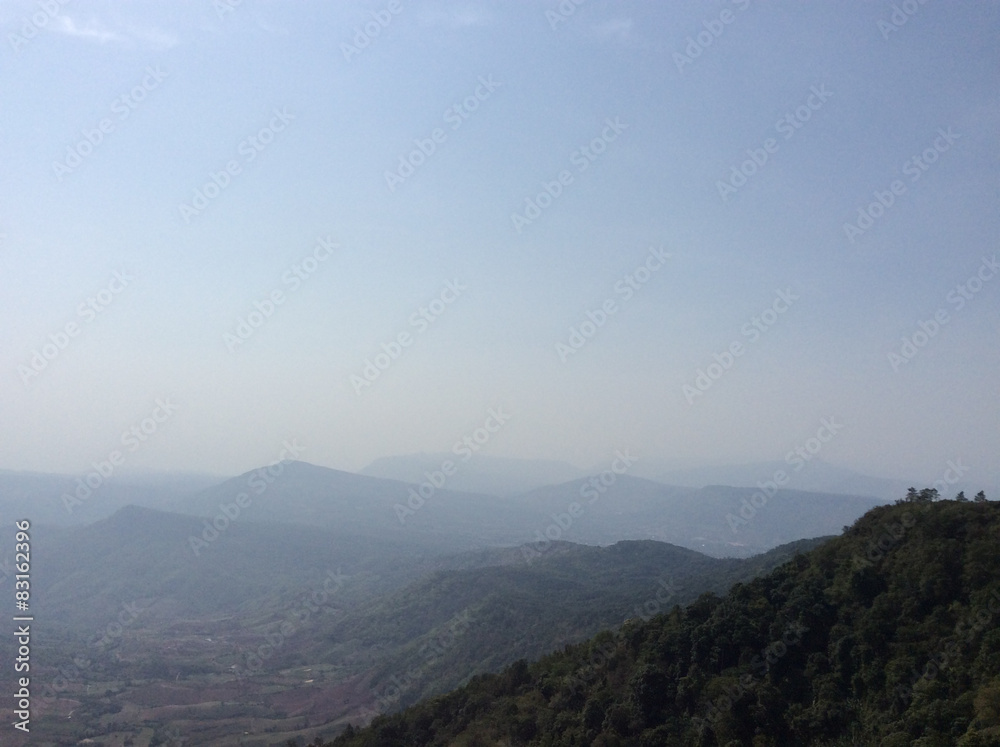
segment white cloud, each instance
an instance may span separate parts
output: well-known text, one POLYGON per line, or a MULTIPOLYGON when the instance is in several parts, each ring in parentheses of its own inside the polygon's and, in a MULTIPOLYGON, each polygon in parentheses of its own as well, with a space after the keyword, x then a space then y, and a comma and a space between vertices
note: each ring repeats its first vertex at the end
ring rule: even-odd
POLYGON ((99 22, 92 20, 85 25, 78 25, 69 15, 60 15, 55 20, 52 29, 57 32, 65 35, 104 43, 110 41, 123 41, 122 37, 115 33, 105 28, 99 22))
POLYGON ((130 44, 161 50, 170 48, 179 44, 179 39, 173 34, 157 28, 128 24, 117 30, 113 30, 99 20, 91 18, 87 23, 78 22, 68 15, 64 13, 53 20, 52 31, 66 36, 99 43, 112 42, 130 44))

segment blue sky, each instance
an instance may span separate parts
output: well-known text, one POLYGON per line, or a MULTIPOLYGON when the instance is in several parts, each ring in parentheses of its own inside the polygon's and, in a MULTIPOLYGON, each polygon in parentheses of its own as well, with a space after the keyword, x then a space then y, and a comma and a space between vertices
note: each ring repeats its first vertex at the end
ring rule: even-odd
POLYGON ((76 472, 122 448, 127 468, 239 472, 275 460, 285 439, 298 438, 307 461, 352 471, 387 454, 446 451, 502 404, 512 416, 483 450, 499 456, 563 459, 588 468, 629 447, 645 461, 673 466, 780 459, 832 417, 845 424, 820 457, 868 473, 932 481, 960 457, 971 480, 998 481, 1000 285, 990 264, 998 249, 998 3, 908 2, 894 19, 890 2, 791 3, 415 2, 65 2, 0 5, 0 423, 0 468, 76 472), (156 410, 158 397, 177 406, 133 452, 123 448, 122 434, 156 410), (572 354, 556 347, 609 300, 616 310, 572 354), (645 263, 652 247, 670 255, 627 299, 619 284, 645 263), (276 290, 281 301, 266 318, 254 314, 276 290), (517 220, 549 185, 536 218, 517 220), (388 364, 364 380, 366 361, 388 364), (724 368, 733 342, 743 350, 724 368))

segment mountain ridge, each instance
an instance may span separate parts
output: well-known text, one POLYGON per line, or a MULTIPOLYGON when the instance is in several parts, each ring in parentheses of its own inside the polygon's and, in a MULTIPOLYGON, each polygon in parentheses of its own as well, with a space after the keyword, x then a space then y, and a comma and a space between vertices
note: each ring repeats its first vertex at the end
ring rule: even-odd
POLYGON ((903 504, 873 508, 842 534, 754 580, 734 586, 724 598, 704 594, 694 603, 647 620, 636 620, 531 663, 521 660, 498 674, 476 676, 464 687, 391 716, 380 716, 360 732, 352 728, 329 744, 341 747, 412 744, 637 745, 730 745, 828 747, 854 745, 995 747, 1000 737, 1000 503, 933 501, 928 489, 903 504))

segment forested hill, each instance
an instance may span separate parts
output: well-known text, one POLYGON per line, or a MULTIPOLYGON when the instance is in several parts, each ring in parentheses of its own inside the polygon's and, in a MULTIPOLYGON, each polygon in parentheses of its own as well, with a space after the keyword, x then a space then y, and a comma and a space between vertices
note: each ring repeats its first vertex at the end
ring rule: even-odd
POLYGON ((530 664, 521 660, 497 675, 478 676, 461 689, 390 716, 377 717, 368 728, 340 736, 333 742, 337 747, 411 745, 660 745, 847 746, 994 747, 1000 744, 1000 503, 937 501, 935 491, 923 491, 896 505, 874 508, 839 537, 753 581, 735 586, 723 599, 706 594, 692 604, 644 622, 635 621, 530 664))

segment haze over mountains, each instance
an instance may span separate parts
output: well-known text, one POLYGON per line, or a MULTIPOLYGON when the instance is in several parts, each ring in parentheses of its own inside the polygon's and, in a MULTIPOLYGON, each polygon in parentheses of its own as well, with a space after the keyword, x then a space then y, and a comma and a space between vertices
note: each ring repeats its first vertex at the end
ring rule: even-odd
MULTIPOLYGON (((629 474, 629 456, 623 453, 607 471, 510 495, 455 491, 427 468, 423 484, 349 473, 291 460, 210 484, 203 475, 108 481, 79 504, 63 500, 76 481, 62 476, 0 474, 0 511, 11 518, 24 509, 53 521, 33 520, 32 586, 40 696, 34 729, 57 745, 100 734, 113 745, 131 740, 186 740, 223 747, 240 731, 261 747, 295 737, 331 736, 348 723, 362 723, 526 658, 530 660, 631 620, 644 620, 750 580, 817 546, 884 502, 874 497, 790 490, 765 482, 759 487, 675 487, 629 474)), ((0 537, 0 589, 12 589, 10 537, 0 537)), ((522 472, 524 486, 567 468, 547 463, 522 472)), ((0 612, 14 615, 11 594, 3 594, 0 612)), ((488 464, 489 475, 519 466, 488 464)), ((13 654, 10 641, 3 641, 0 655, 13 654)))
POLYGON ((1 0, 0 38, 0 618, 0 747, 329 747, 672 747, 1000 747, 1000 585, 1000 251, 1000 2, 901 0, 654 2, 647 0, 196 0, 1 0))
MULTIPOLYGON (((299 461, 278 462, 223 481, 200 475, 112 476, 80 498, 77 477, 0 472, 0 519, 33 517, 33 594, 39 670, 46 688, 36 729, 59 741, 87 734, 167 738, 170 728, 203 744, 223 744, 252 718, 255 730, 294 736, 315 733, 310 725, 356 722, 457 686, 477 673, 495 671, 521 657, 535 657, 633 617, 647 617, 767 571, 881 503, 877 498, 775 489, 669 486, 629 474, 634 462, 624 453, 602 472, 583 476, 569 465, 481 459, 443 480, 439 455, 384 461, 368 470, 393 472, 421 483, 343 472, 299 461), (397 693, 400 672, 416 672, 397 693), (492 487, 490 492, 460 492, 462 487, 492 487), (132 712, 143 701, 160 710, 132 712), (121 723, 106 717, 122 708, 121 723)), ((13 587, 11 537, 0 537, 0 589, 13 587)), ((14 614, 8 594, 0 609, 14 614)))
MULTIPOLYGON (((671 485, 701 487, 709 485, 756 486, 760 481, 771 479, 776 472, 783 471, 790 476, 789 487, 804 491, 873 496, 887 501, 896 499, 914 485, 913 481, 891 478, 874 477, 830 464, 816 457, 805 463, 796 456, 792 460, 671 470, 657 473, 655 480, 671 485)), ((942 474, 933 486, 939 490, 942 496, 950 498, 960 491, 978 491, 983 483, 968 480, 964 475, 969 469, 959 458, 947 462, 942 474)), ((1000 485, 1000 481, 994 473, 987 485, 1000 485)))
POLYGON ((218 483, 222 477, 184 473, 146 473, 113 475, 112 479, 91 480, 99 487, 92 489, 86 486, 87 474, 71 475, 0 470, 0 520, 13 522, 17 518, 29 517, 34 521, 52 525, 70 525, 94 522, 127 505, 138 505, 157 508, 169 506, 181 495, 199 491, 218 483), (77 497, 81 484, 85 487, 82 500, 77 497))
MULTIPOLYGON (((811 493, 781 488, 775 481, 758 481, 758 485, 742 488, 715 486, 696 488, 672 486, 632 476, 627 462, 613 463, 614 469, 556 484, 547 484, 573 470, 569 465, 487 459, 472 460, 452 476, 445 475, 436 454, 418 460, 400 459, 414 483, 344 472, 297 461, 273 465, 206 486, 207 476, 113 477, 88 490, 84 478, 0 472, 0 520, 10 521, 27 514, 37 523, 67 526, 96 521, 129 504, 230 522, 276 522, 300 524, 366 535, 386 533, 410 540, 422 537, 456 550, 489 544, 513 545, 554 538, 602 545, 623 539, 660 539, 718 556, 744 556, 801 538, 834 533, 881 500, 873 497, 811 493), (494 493, 458 491, 460 485, 488 487, 496 479, 494 493), (508 493, 517 481, 527 491, 508 493)), ((391 460, 380 463, 381 471, 397 473, 391 460)))
MULTIPOLYGON (((758 483, 773 479, 776 472, 785 472, 789 478, 788 488, 805 491, 873 496, 887 501, 896 499, 914 484, 912 480, 871 476, 829 463, 806 452, 802 456, 790 451, 787 460, 738 464, 721 464, 685 468, 667 467, 663 461, 642 459, 629 469, 629 474, 673 486, 699 488, 714 485, 757 488, 758 483)), ((559 461, 514 459, 479 454, 449 480, 448 487, 455 490, 503 495, 513 495, 539 487, 566 482, 601 472, 607 465, 593 465, 589 470, 559 461)), ((360 474, 418 483, 426 479, 426 473, 438 470, 444 460, 455 460, 455 455, 446 453, 430 454, 423 453, 379 458, 363 468, 360 474)), ((946 465, 946 471, 954 467, 936 488, 949 497, 961 490, 979 489, 981 483, 964 479, 969 467, 957 458, 946 465)), ((1000 475, 993 475, 987 484, 1000 484, 1000 475)))
MULTIPOLYGON (((585 477, 588 473, 568 463, 555 461, 515 459, 485 455, 477 455, 475 460, 462 465, 461 469, 448 479, 449 489, 467 492, 478 492, 500 495, 510 495, 525 492, 541 486, 562 483, 585 477)), ((405 482, 419 483, 427 479, 426 474, 439 470, 443 462, 457 460, 454 453, 416 454, 384 457, 374 461, 361 470, 360 474, 393 479, 405 482)))
POLYGON ((648 620, 631 620, 580 645, 570 646, 534 662, 519 661, 497 674, 481 676, 443 697, 427 700, 399 714, 377 719, 367 729, 345 733, 327 744, 339 747, 422 744, 596 745, 706 747, 754 747, 878 745, 882 747, 994 747, 1000 743, 1000 658, 999 507, 995 502, 938 501, 930 490, 910 495, 904 504, 873 509, 846 531, 754 580, 737 584, 722 598, 711 595, 648 620))
MULTIPOLYGON (((611 462, 588 472, 566 463, 433 454, 381 459, 357 475, 300 461, 274 463, 228 479, 194 474, 121 474, 104 478, 0 471, 0 522, 33 517, 32 587, 40 697, 34 731, 60 745, 98 734, 113 744, 182 740, 221 747, 238 731, 260 747, 325 735, 455 688, 477 675, 540 656, 632 619, 645 620, 757 576, 818 545, 885 501, 878 496, 803 490, 803 486, 856 486, 890 490, 891 485, 814 461, 797 473, 787 464, 745 465, 643 476, 658 469, 620 451, 611 462), (717 477, 746 486, 698 483, 717 477)), ((12 537, 0 535, 0 590, 14 585, 12 537)), ((4 594, 0 611, 14 615, 10 594, 4 594)))
MULTIPOLYGON (((86 487, 87 475, 73 476, 0 470, 0 521, 31 515, 36 522, 65 526, 96 521, 128 505, 211 516, 242 491, 252 498, 253 507, 242 513, 253 520, 280 520, 395 531, 402 526, 393 513, 395 506, 406 506, 410 487, 428 482, 428 475, 439 474, 438 483, 426 505, 440 507, 430 514, 459 509, 449 521, 466 527, 456 534, 504 536, 502 526, 517 527, 512 511, 532 512, 523 497, 535 490, 546 511, 563 511, 588 476, 598 475, 609 467, 601 464, 588 471, 564 462, 500 458, 481 454, 460 465, 452 476, 441 475, 441 463, 458 461, 453 453, 392 456, 374 461, 357 474, 297 462, 271 492, 270 477, 253 478, 258 469, 232 478, 190 473, 124 473, 101 479, 93 491, 86 487), (491 495, 509 500, 494 502, 491 495)), ((631 465, 620 478, 645 494, 658 493, 683 503, 691 488, 711 488, 705 496, 720 495, 720 486, 750 489, 751 493, 731 492, 737 503, 718 504, 724 516, 780 473, 787 477, 782 490, 867 497, 885 502, 902 496, 913 483, 900 479, 874 478, 814 459, 797 470, 786 461, 667 470, 641 460, 631 465)), ((948 498, 961 490, 972 493, 984 486, 964 480, 960 458, 956 470, 934 485, 948 498)), ((748 535, 757 549, 806 535, 779 530, 768 540, 751 529, 748 535)), ((625 538, 581 526, 580 541, 609 541, 625 538)), ((648 525, 642 537, 687 541, 677 533, 656 534, 662 528, 648 525)), ((427 517, 404 515, 404 523, 428 529, 427 517)), ((637 503, 615 509, 634 513, 641 510, 637 503)), ((820 534, 837 529, 832 524, 816 528, 820 534)), ((511 542, 518 543, 524 536, 506 535, 511 542)), ((851 503, 852 499, 838 498, 836 503, 851 503)), ((722 540, 707 529, 712 541, 722 540)), ((860 502, 852 510, 863 512, 860 502)), ((992 495, 1000 490, 987 487, 992 495)))

